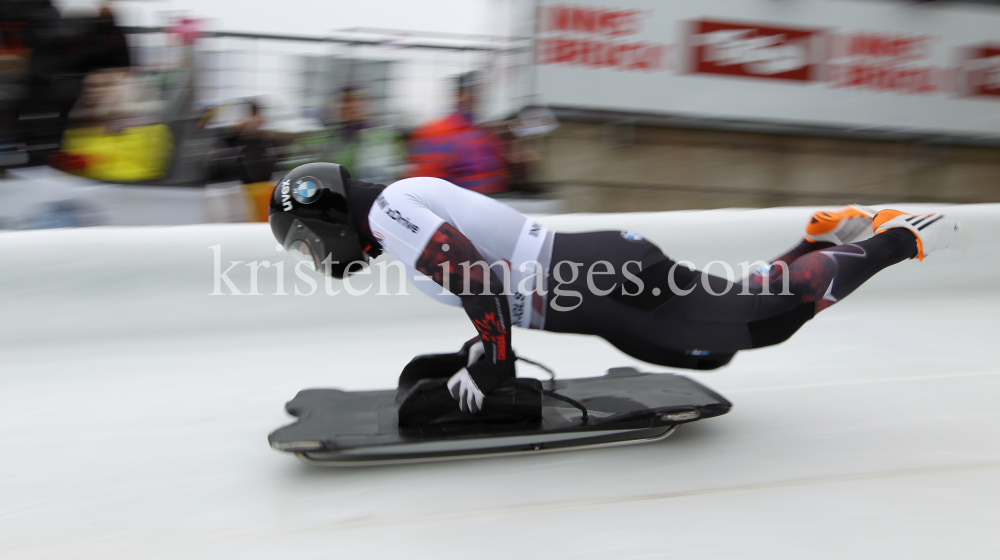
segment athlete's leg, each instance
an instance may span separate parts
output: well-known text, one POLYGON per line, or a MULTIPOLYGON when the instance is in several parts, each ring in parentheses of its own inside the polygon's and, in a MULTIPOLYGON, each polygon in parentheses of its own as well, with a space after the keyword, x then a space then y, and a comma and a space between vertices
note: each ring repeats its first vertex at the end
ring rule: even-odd
POLYGON ((814 213, 807 225, 802 239, 792 248, 763 266, 756 268, 745 281, 752 283, 760 283, 764 281, 763 277, 773 274, 775 270, 787 269, 796 259, 813 252, 862 240, 872 235, 872 219, 875 212, 867 207, 856 205, 849 205, 834 211, 819 211, 814 213))
MULTIPOLYGON (((621 350, 642 360, 667 365, 705 369, 725 364, 736 351, 773 345, 785 341, 818 312, 846 296, 879 271, 902 260, 916 256, 916 240, 911 232, 899 229, 853 244, 830 247, 800 256, 788 268, 787 279, 781 270, 765 291, 762 286, 734 284, 725 279, 699 273, 694 282, 669 300, 645 313, 635 313, 620 307, 611 308, 608 301, 595 303, 593 308, 604 317, 603 324, 611 327, 598 333, 621 350)), ((653 287, 668 289, 668 281, 662 273, 644 279, 647 291, 653 287)))
MULTIPOLYGON (((675 292, 689 293, 701 273, 676 265, 652 243, 628 232, 603 231, 583 233, 557 233, 554 238, 548 279, 544 331, 596 335, 605 339, 627 354, 643 361, 666 366, 694 369, 711 369, 723 365, 732 358, 733 352, 700 351, 693 345, 697 338, 686 339, 687 318, 678 317, 666 318, 656 312, 678 297, 675 292)), ((719 334, 720 338, 741 338, 736 347, 750 347, 744 323, 717 326, 725 329, 732 335, 719 334)))
MULTIPOLYGON (((775 344, 784 340, 815 315, 817 302, 840 270, 844 284, 857 266, 838 267, 835 258, 817 251, 798 258, 789 268, 789 291, 784 291, 780 275, 767 293, 755 286, 735 284, 729 280, 676 265, 649 242, 623 239, 617 232, 595 232, 587 234, 557 234, 553 247, 553 268, 563 262, 576 263, 581 273, 570 281, 553 284, 552 280, 565 280, 566 266, 561 273, 553 269, 550 280, 545 329, 549 331, 599 335, 629 355, 641 360, 666 366, 696 369, 711 369, 726 364, 736 351, 775 344), (587 272, 595 262, 607 260, 616 273, 593 278, 595 286, 588 285, 587 272), (625 263, 641 261, 642 268, 632 267, 630 278, 622 273, 625 263)), ((868 258, 881 256, 882 250, 876 250, 868 258)), ((915 246, 910 234, 910 247, 915 246)))
POLYGON ((816 301, 817 313, 848 295, 878 272, 889 266, 917 256, 917 238, 909 231, 898 228, 856 243, 827 248, 804 256, 791 265, 788 273, 792 290, 804 301, 816 301))
MULTIPOLYGON (((883 210, 873 217, 874 236, 866 240, 816 251, 798 258, 787 270, 790 291, 802 302, 797 310, 774 315, 769 312, 777 305, 773 299, 763 297, 761 318, 748 324, 754 347, 767 346, 785 340, 809 318, 809 305, 813 315, 844 298, 882 269, 907 259, 918 258, 922 260, 930 252, 946 249, 964 251, 971 243, 971 238, 960 222, 940 214, 913 215, 893 210, 883 210)), ((781 278, 772 278, 772 285, 780 284, 781 278)), ((747 286, 752 289, 759 288, 751 283, 747 286)))
MULTIPOLYGON (((786 340, 819 312, 847 296, 878 272, 887 267, 917 255, 916 239, 909 231, 898 229, 852 244, 842 245, 813 252, 799 258, 788 267, 788 289, 793 295, 793 306, 789 307, 788 301, 763 294, 756 296, 760 304, 747 326, 751 339, 752 348, 774 345, 786 340)), ((779 270, 778 277, 772 279, 772 293, 786 284, 779 270)), ((757 287, 750 285, 751 292, 757 287)))
MULTIPOLYGON (((917 240, 924 237, 922 248, 964 247, 959 223, 945 219, 934 221, 937 215, 916 217, 894 213, 876 221, 878 235, 855 243, 827 247, 797 255, 788 267, 778 267, 767 292, 760 283, 733 284, 727 280, 678 267, 667 258, 643 259, 642 296, 625 296, 616 290, 607 296, 595 297, 580 280, 568 286, 580 294, 579 305, 569 312, 557 313, 549 308, 545 330, 594 334, 601 336, 626 353, 638 359, 667 366, 706 369, 725 364, 739 350, 775 345, 786 340, 816 313, 842 299, 881 270, 903 260, 920 256, 917 240), (926 223, 932 224, 926 231, 915 229, 926 223)), ((612 259, 618 251, 593 252, 570 237, 557 237, 553 252, 553 264, 558 254, 573 255, 586 268, 606 255, 612 259)), ((615 274, 607 282, 619 282, 633 294, 639 284, 615 274)), ((608 235, 606 241, 621 244, 608 235)))

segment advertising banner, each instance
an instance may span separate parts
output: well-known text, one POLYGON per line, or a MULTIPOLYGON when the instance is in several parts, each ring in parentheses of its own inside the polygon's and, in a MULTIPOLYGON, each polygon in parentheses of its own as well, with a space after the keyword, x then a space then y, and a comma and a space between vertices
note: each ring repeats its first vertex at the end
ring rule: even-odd
POLYGON ((1000 135, 1000 6, 868 0, 602 0, 599 4, 582 1, 569 3, 541 0, 537 15, 535 49, 536 93, 541 101, 553 107, 692 116, 707 118, 846 128, 940 132, 985 137, 1000 135))

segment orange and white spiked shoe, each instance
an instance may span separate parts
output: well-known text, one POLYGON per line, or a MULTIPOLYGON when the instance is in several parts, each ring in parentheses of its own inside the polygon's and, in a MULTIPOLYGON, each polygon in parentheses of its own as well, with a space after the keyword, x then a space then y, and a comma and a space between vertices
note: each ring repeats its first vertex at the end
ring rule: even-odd
POLYGON ((849 205, 835 211, 821 211, 814 213, 808 226, 807 224, 805 238, 811 242, 829 242, 839 245, 852 243, 870 237, 870 229, 875 211, 866 207, 858 205, 849 205))
POLYGON ((878 212, 873 219, 873 229, 876 235, 893 228, 904 228, 910 230, 917 238, 918 253, 917 258, 922 261, 926 255, 939 250, 948 250, 963 252, 972 244, 971 236, 966 228, 958 221, 938 213, 917 215, 909 214, 896 210, 885 209, 878 212))

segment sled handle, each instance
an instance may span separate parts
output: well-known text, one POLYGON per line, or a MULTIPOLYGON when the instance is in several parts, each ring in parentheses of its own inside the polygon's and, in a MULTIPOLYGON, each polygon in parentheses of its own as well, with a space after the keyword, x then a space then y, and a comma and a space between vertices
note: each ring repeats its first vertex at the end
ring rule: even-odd
POLYGON ((540 368, 545 371, 549 374, 552 381, 556 380, 556 374, 553 370, 542 364, 538 362, 519 356, 517 356, 516 359, 533 365, 540 368))
POLYGON ((542 389, 541 393, 546 396, 568 403, 578 409, 582 412, 582 423, 587 423, 589 416, 588 409, 580 403, 575 400, 550 390, 546 390, 542 389))

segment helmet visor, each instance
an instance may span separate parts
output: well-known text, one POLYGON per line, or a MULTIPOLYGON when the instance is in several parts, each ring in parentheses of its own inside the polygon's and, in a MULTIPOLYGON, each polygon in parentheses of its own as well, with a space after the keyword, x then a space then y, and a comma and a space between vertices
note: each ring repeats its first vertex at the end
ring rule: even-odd
POLYGON ((284 244, 284 249, 298 260, 312 265, 314 271, 322 271, 322 263, 324 251, 324 245, 320 237, 313 232, 299 220, 295 220, 292 224, 284 244))
POLYGON ((295 240, 290 245, 287 250, 290 254, 298 260, 306 263, 312 266, 313 270, 319 270, 318 261, 312 250, 306 242, 302 240, 295 240))

